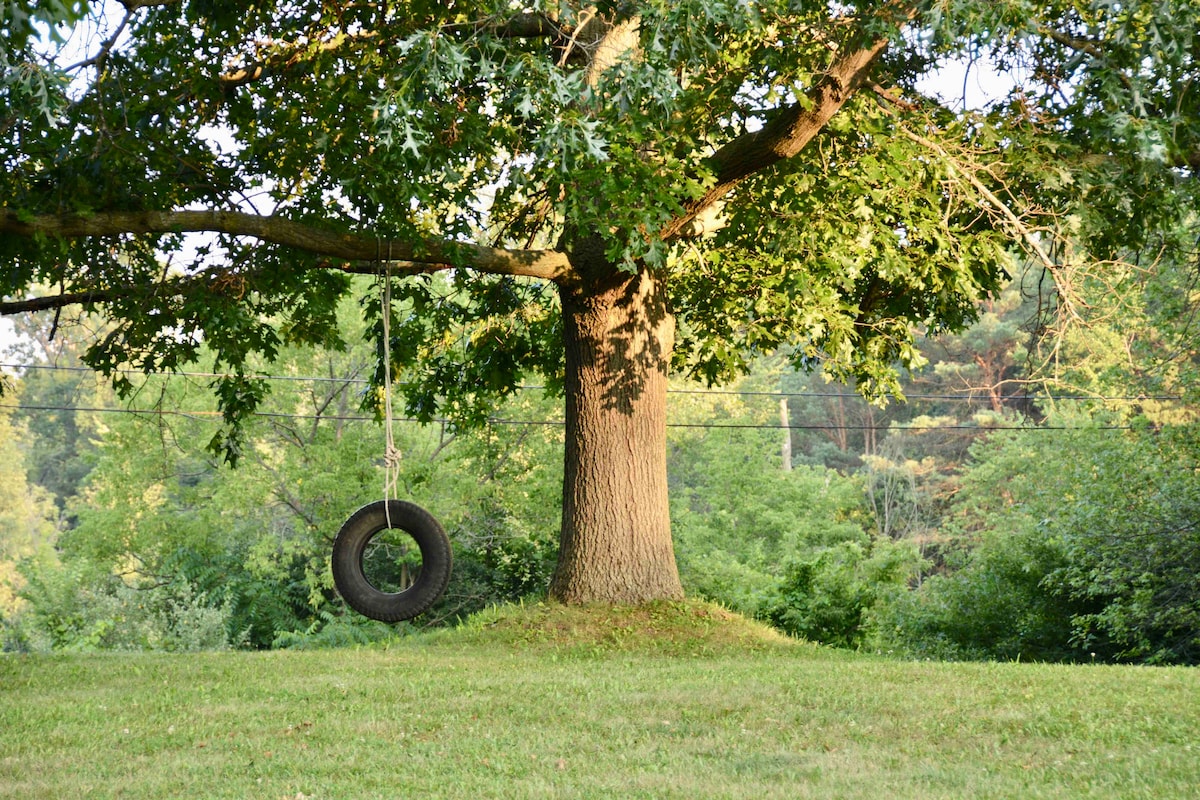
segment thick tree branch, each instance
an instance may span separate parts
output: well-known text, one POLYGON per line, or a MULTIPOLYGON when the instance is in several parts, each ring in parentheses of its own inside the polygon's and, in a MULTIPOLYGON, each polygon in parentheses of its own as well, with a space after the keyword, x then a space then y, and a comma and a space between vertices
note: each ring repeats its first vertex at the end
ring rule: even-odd
MULTIPOLYGON (((831 66, 810 89, 805 100, 778 110, 761 129, 741 135, 726 144, 707 160, 716 177, 715 182, 703 196, 686 204, 684 212, 666 225, 660 233, 666 240, 688 233, 692 222, 716 205, 728 192, 745 179, 799 153, 824 127, 865 81, 874 62, 887 49, 889 38, 881 38, 857 48, 849 48, 837 54, 831 66)), ((916 12, 915 7, 908 7, 902 12, 901 21, 911 20, 916 12)))
POLYGON ((129 234, 156 234, 194 232, 211 232, 247 237, 298 249, 315 255, 355 262, 374 262, 382 259, 409 264, 408 273, 429 272, 459 267, 495 274, 531 277, 555 281, 569 281, 573 276, 566 254, 551 250, 512 250, 446 240, 388 240, 365 234, 332 231, 312 224, 275 216, 264 216, 235 211, 204 210, 164 212, 112 212, 87 215, 46 215, 23 220, 10 211, 0 216, 0 232, 24 236, 40 235, 68 239, 129 234))
POLYGON ((485 31, 499 38, 528 39, 547 38, 562 36, 564 32, 557 22, 540 12, 521 12, 510 18, 495 18, 477 23, 459 23, 446 26, 442 29, 452 33, 467 32, 472 33, 485 31))
MULTIPOLYGON (((156 296, 185 294, 202 290, 213 291, 227 291, 221 284, 227 285, 228 273, 217 271, 185 276, 172 277, 155 284, 129 284, 35 297, 19 300, 0 302, 0 316, 62 309, 74 305, 91 305, 111 302, 128 296, 135 292, 145 292, 149 287, 156 296)), ((379 275, 381 261, 345 263, 328 261, 305 267, 307 269, 333 270, 350 274, 379 275)), ((435 266, 402 261, 386 262, 395 276, 420 274, 447 268, 443 265, 435 266)), ((236 275, 251 282, 255 277, 252 272, 236 275)))
POLYGON ((291 51, 283 51, 272 54, 263 60, 225 73, 219 76, 218 80, 222 89, 228 91, 235 89, 240 86, 255 82, 264 78, 283 73, 300 66, 307 68, 312 63, 314 53, 325 53, 337 50, 348 44, 356 44, 377 39, 377 33, 368 31, 354 35, 341 34, 316 46, 315 51, 310 53, 308 46, 298 47, 291 51))
POLYGON ((7 316, 24 313, 29 313, 60 309, 73 305, 101 302, 115 298, 115 293, 107 291, 68 293, 31 298, 25 300, 0 302, 0 316, 7 316))

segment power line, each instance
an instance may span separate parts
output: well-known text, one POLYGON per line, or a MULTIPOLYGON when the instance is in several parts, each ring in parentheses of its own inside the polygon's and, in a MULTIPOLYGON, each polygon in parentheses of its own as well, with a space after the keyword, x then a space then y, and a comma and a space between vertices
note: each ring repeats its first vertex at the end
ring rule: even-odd
MULTIPOLYGON (((861 399, 861 395, 853 392, 779 392, 721 389, 668 389, 667 394, 684 395, 751 396, 777 398, 830 398, 861 399)), ((1096 402, 1183 402, 1184 398, 1177 396, 1155 395, 1120 396, 1072 395, 1048 395, 1043 397, 1019 396, 1005 396, 1005 400, 1040 399, 1059 401, 1096 402)), ((297 376, 264 374, 251 377, 269 381, 326 383, 368 385, 368 379, 349 377, 297 376)), ((981 391, 965 394, 941 394, 907 393, 903 396, 907 399, 934 400, 969 402, 982 399, 981 391)), ((96 372, 92 368, 81 366, 63 366, 43 364, 24 364, 0 363, 0 368, 73 372, 96 372)), ((146 373, 136 370, 117 370, 120 374, 131 375, 197 378, 221 378, 232 377, 227 374, 203 372, 146 373)), ((528 391, 541 390, 546 387, 539 385, 521 385, 518 389, 528 391)))
MULTIPOLYGON (((268 380, 283 381, 352 384, 366 384, 370 382, 365 379, 346 377, 298 376, 273 375, 257 375, 252 377, 268 380)), ((83 372, 92 373, 97 371, 87 366, 65 366, 45 364, 26 364, 0 363, 0 368, 70 372, 83 372)), ((147 373, 137 370, 126 369, 113 371, 125 375, 140 375, 148 377, 155 375, 170 377, 205 378, 222 378, 231 376, 226 374, 207 372, 192 372, 188 371, 157 373, 147 373)))
MULTIPOLYGON (((705 390, 669 389, 667 393, 680 394, 704 394, 754 396, 779 398, 804 397, 862 399, 860 394, 850 392, 778 392, 731 390, 705 390)), ((1182 402, 1184 398, 1176 396, 1103 396, 1081 395, 1048 395, 1041 397, 1026 395, 1005 395, 1002 399, 1011 400, 1092 401, 1096 402, 1113 401, 1141 402, 1148 401, 1165 401, 1182 402)), ((904 399, 967 401, 981 400, 986 398, 981 390, 970 394, 942 394, 904 393, 904 399)))
MULTIPOLYGON (((912 426, 901 424, 897 427, 859 424, 849 425, 770 424, 760 423, 666 423, 667 428, 691 429, 798 430, 851 430, 858 431, 875 430, 927 432, 932 431, 970 431, 982 433, 996 431, 1017 431, 1132 430, 1133 426, 1110 425, 1086 427, 1055 425, 1024 426, 1020 425, 995 426, 945 425, 912 426)), ((121 414, 148 417, 175 417, 205 421, 214 420, 222 416, 222 412, 203 410, 113 408, 80 406, 28 405, 0 403, 0 408, 28 411, 121 414)), ((378 422, 374 416, 335 414, 305 414, 259 411, 249 415, 256 418, 340 422, 378 422)), ((502 418, 489 418, 487 423, 493 425, 564 427, 566 422, 560 420, 526 420, 502 418)), ((434 418, 425 423, 415 418, 397 418, 395 422, 425 424, 445 424, 453 421, 447 418, 434 418)))

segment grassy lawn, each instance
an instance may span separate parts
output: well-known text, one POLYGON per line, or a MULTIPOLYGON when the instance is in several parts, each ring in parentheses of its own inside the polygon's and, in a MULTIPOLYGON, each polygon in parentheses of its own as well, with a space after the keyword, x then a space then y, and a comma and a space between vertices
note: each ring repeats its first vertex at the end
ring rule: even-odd
POLYGON ((901 662, 832 651, 789 641, 705 605, 634 611, 580 611, 543 607, 502 611, 460 630, 402 640, 388 648, 305 652, 0 656, 0 798, 523 798, 1086 798, 1200 798, 1200 671, 1192 669, 901 662))

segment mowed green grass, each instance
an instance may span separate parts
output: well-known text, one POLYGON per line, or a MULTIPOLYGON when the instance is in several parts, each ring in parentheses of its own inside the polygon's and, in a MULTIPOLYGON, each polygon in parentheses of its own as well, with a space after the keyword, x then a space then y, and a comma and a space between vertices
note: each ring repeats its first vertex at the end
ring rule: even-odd
POLYGON ((646 610, 571 610, 548 606, 500 611, 461 630, 407 639, 387 648, 307 652, 20 656, 0 657, 0 798, 678 798, 1200 798, 1200 670, 1127 667, 917 663, 843 653, 789 641, 707 605, 681 604, 646 610))

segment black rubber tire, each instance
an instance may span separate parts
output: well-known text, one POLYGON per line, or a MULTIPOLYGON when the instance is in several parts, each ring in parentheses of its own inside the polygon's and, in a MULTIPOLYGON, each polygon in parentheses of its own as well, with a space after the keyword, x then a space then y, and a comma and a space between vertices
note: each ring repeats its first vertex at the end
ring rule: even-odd
POLYGON ((452 565, 452 554, 449 539, 439 522, 423 508, 407 501, 391 500, 371 503, 359 509, 343 525, 334 541, 332 557, 332 572, 338 591, 349 606, 366 617, 386 622, 396 622, 414 618, 427 610, 441 597, 449 582, 452 565), (382 592, 369 582, 364 572, 363 559, 367 545, 375 535, 389 528, 389 516, 392 528, 399 528, 410 534, 418 546, 422 560, 420 572, 415 582, 403 591, 395 593, 382 592))

